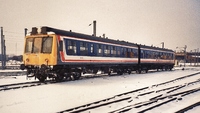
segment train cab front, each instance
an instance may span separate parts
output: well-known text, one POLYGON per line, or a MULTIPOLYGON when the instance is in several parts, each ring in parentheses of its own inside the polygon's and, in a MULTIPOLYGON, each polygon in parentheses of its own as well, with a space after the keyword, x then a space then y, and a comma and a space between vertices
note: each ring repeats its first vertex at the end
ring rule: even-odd
POLYGON ((37 78, 41 81, 44 82, 47 77, 49 72, 54 65, 56 65, 57 61, 57 46, 56 35, 54 34, 47 34, 47 32, 40 32, 36 31, 38 30, 37 28, 33 28, 31 34, 31 35, 25 37, 25 44, 24 49, 23 60, 24 64, 21 65, 21 70, 26 69, 27 71, 27 76, 33 76, 37 78))

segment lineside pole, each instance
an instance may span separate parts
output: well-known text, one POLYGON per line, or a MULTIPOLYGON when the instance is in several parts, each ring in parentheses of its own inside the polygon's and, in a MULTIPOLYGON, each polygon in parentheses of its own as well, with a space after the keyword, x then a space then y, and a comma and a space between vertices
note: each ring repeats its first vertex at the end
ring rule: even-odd
POLYGON ((24 29, 25 37, 26 37, 28 29, 26 28, 24 29))
POLYGON ((3 49, 4 61, 4 69, 6 69, 6 49, 5 38, 5 34, 3 37, 3 44, 4 42, 3 49))
POLYGON ((184 48, 184 68, 186 65, 186 56, 187 52, 186 54, 187 45, 185 45, 184 48))
POLYGON ((160 43, 162 44, 162 48, 164 48, 164 42, 160 43))
POLYGON ((96 20, 94 20, 93 23, 93 34, 96 38, 96 20))
POLYGON ((3 34, 3 27, 1 27, 1 58, 2 70, 4 69, 4 57, 3 52, 4 54, 3 50, 4 51, 3 47, 4 47, 3 34))
POLYGON ((197 48, 197 66, 199 66, 199 57, 200 59, 199 54, 199 48, 197 48))

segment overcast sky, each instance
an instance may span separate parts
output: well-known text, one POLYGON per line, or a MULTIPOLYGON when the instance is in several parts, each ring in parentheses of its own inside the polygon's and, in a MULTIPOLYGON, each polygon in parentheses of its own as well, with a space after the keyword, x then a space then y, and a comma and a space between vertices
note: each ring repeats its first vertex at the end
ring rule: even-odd
POLYGON ((95 19, 97 22, 97 36, 101 36, 105 33, 106 37, 113 39, 125 40, 130 42, 161 47, 161 42, 165 42, 165 47, 171 49, 176 50, 176 47, 183 47, 187 44, 187 51, 193 50, 199 48, 200 48, 200 0, 0 0, 0 26, 3 27, 5 36, 7 49, 7 53, 19 54, 23 54, 24 40, 24 28, 28 28, 30 33, 32 27, 49 26, 65 30, 71 30, 75 32, 78 32, 91 35, 93 33, 93 29, 90 25, 95 19))

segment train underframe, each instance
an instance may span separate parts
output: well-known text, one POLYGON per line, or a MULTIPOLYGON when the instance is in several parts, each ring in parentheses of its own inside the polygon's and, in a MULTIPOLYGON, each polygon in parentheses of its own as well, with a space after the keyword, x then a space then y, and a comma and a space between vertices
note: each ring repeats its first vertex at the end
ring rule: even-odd
POLYGON ((27 70, 27 77, 34 77, 38 79, 40 80, 38 81, 44 82, 47 78, 51 78, 58 82, 64 80, 64 79, 71 80, 75 80, 79 79, 82 75, 83 74, 90 73, 95 74, 99 71, 101 71, 101 73, 105 73, 109 75, 113 74, 111 73, 116 73, 119 75, 121 75, 125 73, 131 74, 132 71, 136 71, 137 73, 148 72, 148 70, 156 69, 159 70, 172 70, 173 66, 173 64, 150 64, 146 63, 148 64, 139 64, 141 65, 135 64, 131 64, 127 65, 117 64, 109 65, 111 64, 99 65, 63 65, 49 66, 42 64, 44 65, 38 66, 26 66, 22 65, 21 68, 22 70, 25 69, 27 70))

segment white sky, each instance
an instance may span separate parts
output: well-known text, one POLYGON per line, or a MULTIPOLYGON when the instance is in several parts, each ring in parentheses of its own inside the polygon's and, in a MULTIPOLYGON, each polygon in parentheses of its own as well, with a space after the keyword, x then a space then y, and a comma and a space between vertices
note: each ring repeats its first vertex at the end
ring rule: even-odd
POLYGON ((24 34, 24 28, 28 28, 30 33, 31 27, 44 26, 44 25, 66 30, 70 30, 86 34, 92 34, 93 27, 88 25, 92 23, 95 19, 97 22, 97 36, 101 36, 104 32, 108 38, 123 40, 135 43, 138 43, 148 45, 152 45, 161 47, 161 42, 165 42, 165 47, 171 49, 176 50, 176 47, 183 47, 187 44, 187 51, 193 50, 199 48, 200 48, 200 0, 100 0, 38 0, 0 0, 0 26, 4 28, 4 34, 6 39, 7 53, 19 54, 23 54, 24 34))

